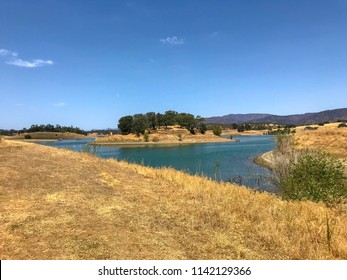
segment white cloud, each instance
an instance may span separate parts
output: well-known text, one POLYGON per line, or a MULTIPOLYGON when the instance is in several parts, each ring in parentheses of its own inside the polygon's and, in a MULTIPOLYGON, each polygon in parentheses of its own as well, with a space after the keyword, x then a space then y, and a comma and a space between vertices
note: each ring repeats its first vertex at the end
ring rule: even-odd
POLYGON ((14 52, 4 49, 0 49, 0 56, 7 56, 16 57, 19 55, 15 52, 14 52))
POLYGON ((183 38, 179 38, 176 36, 172 36, 174 37, 169 37, 161 39, 160 40, 161 43, 175 45, 179 45, 184 44, 184 40, 183 38))
POLYGON ((26 61, 19 58, 14 58, 16 59, 11 59, 5 62, 8 64, 20 67, 29 68, 34 68, 43 66, 48 65, 52 65, 53 63, 53 61, 49 60, 35 59, 31 61, 26 61))
POLYGON ((62 107, 66 106, 66 103, 64 102, 61 102, 53 104, 54 107, 62 107))
POLYGON ((0 57, 4 57, 6 61, 6 64, 27 68, 34 68, 43 66, 48 65, 52 65, 53 61, 50 60, 34 59, 30 61, 24 60, 20 58, 19 58, 17 53, 6 49, 0 49, 0 57))

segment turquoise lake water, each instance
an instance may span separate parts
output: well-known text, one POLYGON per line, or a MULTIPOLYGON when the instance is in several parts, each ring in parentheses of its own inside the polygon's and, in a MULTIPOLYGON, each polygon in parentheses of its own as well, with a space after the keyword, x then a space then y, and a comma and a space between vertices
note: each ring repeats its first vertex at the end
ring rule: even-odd
MULTIPOLYGON (((96 147, 95 150, 96 155, 103 158, 115 158, 154 167, 172 167, 178 170, 182 170, 191 174, 197 174, 218 180, 233 182, 261 190, 274 191, 268 182, 266 178, 269 174, 268 170, 253 163, 254 157, 273 149, 275 145, 274 140, 272 136, 240 136, 233 138, 240 142, 216 143, 211 143, 187 145, 167 145, 159 146, 155 145, 141 146, 118 146, 96 147)), ((57 142, 43 142, 40 144, 79 151, 83 151, 85 145, 95 139, 84 139, 82 140, 65 140, 57 142)), ((94 152, 93 147, 90 147, 91 152, 94 152)))

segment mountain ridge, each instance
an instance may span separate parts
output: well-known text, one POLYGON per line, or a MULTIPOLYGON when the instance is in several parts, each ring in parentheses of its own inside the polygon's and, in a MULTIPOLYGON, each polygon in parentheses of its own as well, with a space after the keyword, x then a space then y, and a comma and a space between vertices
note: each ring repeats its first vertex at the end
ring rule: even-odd
POLYGON ((237 114, 230 114, 223 116, 217 116, 206 118, 206 123, 223 124, 230 124, 235 123, 239 124, 246 123, 275 123, 282 124, 303 125, 307 125, 320 123, 325 122, 332 122, 340 120, 347 120, 347 108, 340 108, 338 109, 334 109, 311 113, 297 114, 280 116, 280 115, 267 114, 263 113, 237 114))

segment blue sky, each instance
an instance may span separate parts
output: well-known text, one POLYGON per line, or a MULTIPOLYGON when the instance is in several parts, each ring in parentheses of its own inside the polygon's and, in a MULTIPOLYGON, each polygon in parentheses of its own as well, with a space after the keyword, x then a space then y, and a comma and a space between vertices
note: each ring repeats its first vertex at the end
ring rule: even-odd
POLYGON ((13 128, 20 129, 35 124, 73 125, 86 129, 116 127, 119 118, 125 115, 151 111, 164 112, 169 109, 207 117, 236 113, 269 113, 281 115, 310 112, 347 107, 347 0, 302 0, 298 1, 278 0, 169 0, 32 0, 0 0, 0 128, 13 128))

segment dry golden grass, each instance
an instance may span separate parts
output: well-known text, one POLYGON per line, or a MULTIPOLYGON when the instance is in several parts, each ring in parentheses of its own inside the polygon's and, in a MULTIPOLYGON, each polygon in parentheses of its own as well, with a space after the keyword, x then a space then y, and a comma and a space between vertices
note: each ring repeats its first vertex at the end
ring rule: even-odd
POLYGON ((338 123, 331 123, 333 124, 328 124, 323 127, 319 126, 317 130, 300 130, 295 136, 295 140, 298 148, 310 148, 319 149, 324 151, 328 153, 341 159, 344 165, 346 175, 347 173, 347 128, 337 128, 338 123))
POLYGON ((324 127, 320 127, 316 130, 309 130, 303 131, 297 134, 295 138, 299 148, 308 148, 306 147, 322 149, 331 154, 335 155, 339 157, 343 157, 347 158, 347 128, 324 127))
POLYGON ((197 143, 220 142, 227 142, 231 141, 231 140, 213 135, 212 131, 208 131, 204 134, 197 133, 194 135, 190 133, 187 129, 176 127, 167 127, 169 128, 164 128, 153 131, 149 134, 149 142, 144 142, 144 138, 142 135, 138 137, 134 134, 124 135, 114 135, 102 138, 96 139, 96 143, 104 144, 107 143, 115 144, 134 143, 138 144, 141 143, 145 143, 155 144, 153 143, 162 144, 178 144, 197 143))
POLYGON ((185 174, 171 169, 155 169, 113 160, 104 160, 86 154, 32 144, 2 141, 0 152, 0 259, 347 259, 347 224, 346 213, 340 209, 328 209, 324 205, 307 202, 287 202, 267 193, 258 193, 249 189, 185 174), (331 241, 327 240, 327 228, 331 235, 331 241), (13 144, 22 147, 13 149, 13 144))
POLYGON ((224 131, 223 129, 223 134, 229 135, 242 136, 248 136, 263 135, 267 133, 268 133, 269 130, 249 130, 241 132, 238 132, 237 129, 225 129, 224 131))

